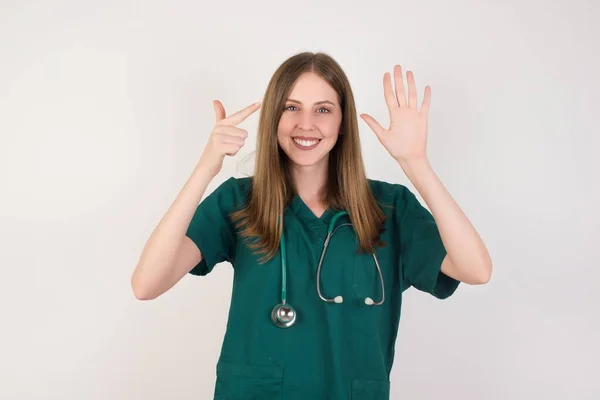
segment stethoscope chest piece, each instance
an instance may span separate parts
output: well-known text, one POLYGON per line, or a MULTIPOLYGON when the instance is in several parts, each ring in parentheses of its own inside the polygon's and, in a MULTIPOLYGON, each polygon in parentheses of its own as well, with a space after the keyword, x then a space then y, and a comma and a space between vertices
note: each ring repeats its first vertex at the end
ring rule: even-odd
POLYGON ((296 319, 296 312, 294 308, 290 305, 285 303, 281 303, 274 307, 271 313, 271 318, 275 325, 281 328, 286 328, 291 326, 295 323, 296 319))

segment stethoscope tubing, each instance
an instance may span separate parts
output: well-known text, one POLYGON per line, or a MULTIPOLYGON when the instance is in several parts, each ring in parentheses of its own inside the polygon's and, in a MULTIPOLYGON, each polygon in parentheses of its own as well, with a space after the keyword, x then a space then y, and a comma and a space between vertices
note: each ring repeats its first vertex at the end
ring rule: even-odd
MULTIPOLYGON (((281 328, 286 328, 291 326, 295 323, 297 314, 293 306, 287 304, 287 258, 283 225, 282 227, 280 243, 282 275, 281 303, 275 306, 271 313, 271 318, 275 325, 281 328)), ((352 226, 352 223, 345 223, 335 227, 336 220, 341 216, 347 214, 346 210, 336 213, 330 222, 317 269, 317 282, 316 287, 319 298, 328 303, 339 303, 343 302, 343 298, 339 295, 332 299, 324 297, 321 290, 321 272, 325 254, 330 241, 334 233, 342 226, 352 226)), ((369 297, 365 298, 365 304, 370 305, 382 305, 385 300, 385 284, 382 272, 377 258, 375 253, 372 254, 379 275, 382 291, 381 301, 375 302, 369 297)))

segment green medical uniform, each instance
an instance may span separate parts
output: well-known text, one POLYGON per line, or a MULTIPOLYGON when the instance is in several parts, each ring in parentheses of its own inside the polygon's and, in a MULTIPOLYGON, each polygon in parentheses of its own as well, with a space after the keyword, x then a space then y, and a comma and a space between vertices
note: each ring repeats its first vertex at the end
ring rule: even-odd
MULTIPOLYGON (((411 286, 442 299, 452 295, 460 283, 440 272, 440 267, 446 252, 432 216, 419 202, 411 191, 403 185, 369 179, 371 188, 387 217, 382 238, 388 245, 376 252, 384 278, 386 299, 382 306, 365 304, 365 297, 371 297, 376 302, 381 299, 381 283, 372 255, 358 253, 358 240, 351 226, 340 227, 332 237, 322 266, 321 281, 323 296, 330 298, 340 295, 344 300, 341 304, 323 302, 318 296, 316 289, 316 272, 329 222, 337 210, 329 209, 319 219, 297 195, 284 211, 284 232, 287 260, 287 301, 297 310, 297 320, 293 326, 285 329, 275 326, 271 320, 271 311, 281 300, 281 252, 262 266, 238 234, 227 214, 242 207, 249 193, 251 178, 230 178, 206 197, 198 206, 187 233, 203 254, 203 260, 189 272, 195 275, 207 275, 218 262, 229 261, 234 269, 233 289, 226 332, 216 370, 215 399, 347 400, 388 400, 391 372, 401 311, 402 293, 411 286)), ((346 214, 337 220, 336 226, 350 220, 346 214)))

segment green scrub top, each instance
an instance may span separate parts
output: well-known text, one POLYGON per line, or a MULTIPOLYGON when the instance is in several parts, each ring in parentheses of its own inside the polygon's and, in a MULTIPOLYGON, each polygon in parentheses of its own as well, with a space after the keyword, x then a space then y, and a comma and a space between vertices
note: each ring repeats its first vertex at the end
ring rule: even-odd
MULTIPOLYGON (((442 273, 440 268, 446 252, 432 214, 421 205, 412 192, 403 185, 369 179, 369 185, 387 217, 382 238, 388 245, 376 251, 384 279, 386 299, 382 306, 364 304, 365 297, 370 297, 376 302, 381 299, 381 283, 372 255, 358 253, 358 240, 351 226, 340 227, 332 237, 322 266, 321 277, 322 292, 325 297, 343 296, 343 303, 326 303, 319 298, 316 289, 316 272, 328 226, 336 210, 329 209, 319 219, 299 197, 295 196, 284 212, 284 230, 287 258, 287 301, 297 310, 297 321, 290 328, 279 328, 271 321, 271 311, 281 300, 281 252, 262 266, 237 233, 228 215, 246 202, 252 178, 229 178, 199 204, 186 234, 198 247, 203 255, 202 261, 189 272, 194 275, 203 276, 211 272, 216 264, 227 261, 234 267, 233 289, 226 332, 217 364, 214 399, 271 399, 292 400, 319 399, 389 400, 391 372, 401 311, 402 293, 411 286, 441 299, 450 297, 460 283, 442 273)), ((336 226, 350 221, 345 214, 337 220, 336 226)))

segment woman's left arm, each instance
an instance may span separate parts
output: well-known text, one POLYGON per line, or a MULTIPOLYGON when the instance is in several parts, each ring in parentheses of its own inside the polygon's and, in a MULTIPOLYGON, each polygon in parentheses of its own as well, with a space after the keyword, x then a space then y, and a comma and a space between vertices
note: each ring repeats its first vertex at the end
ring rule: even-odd
POLYGON ((435 220, 447 254, 442 263, 441 269, 443 273, 457 280, 472 284, 480 284, 488 282, 491 276, 492 262, 485 245, 468 219, 448 192, 431 167, 426 153, 428 116, 431 99, 431 88, 426 85, 423 102, 419 110, 417 103, 417 94, 414 75, 411 71, 407 71, 408 97, 405 91, 401 67, 397 64, 394 68, 395 89, 392 87, 391 74, 385 73, 383 77, 384 94, 390 117, 390 125, 388 129, 383 128, 373 117, 367 114, 360 115, 375 133, 382 144, 399 164, 409 179, 428 206, 435 220))
POLYGON ((441 271, 454 279, 470 284, 484 284, 490 280, 492 271, 492 261, 484 243, 471 223, 435 173, 427 159, 423 158, 418 160, 400 161, 399 164, 415 188, 419 193, 427 205, 435 220, 443 243, 448 255, 442 261, 441 271))

